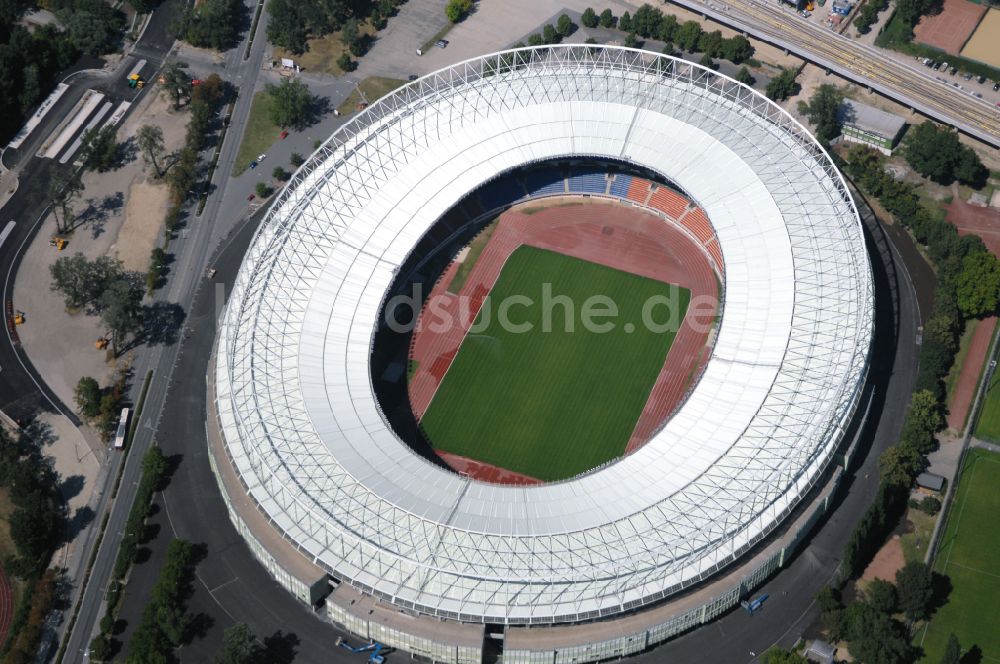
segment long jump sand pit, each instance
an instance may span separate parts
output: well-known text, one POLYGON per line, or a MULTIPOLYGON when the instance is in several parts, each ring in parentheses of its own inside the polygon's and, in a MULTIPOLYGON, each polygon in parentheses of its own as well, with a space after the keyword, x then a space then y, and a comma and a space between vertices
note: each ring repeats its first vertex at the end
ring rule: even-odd
POLYGON ((962 56, 1000 68, 1000 10, 992 7, 986 14, 980 22, 978 27, 972 35, 961 52, 962 56))
POLYGON ((914 29, 915 40, 920 43, 938 48, 948 53, 957 55, 975 30, 987 8, 966 0, 944 0, 942 12, 936 15, 923 17, 914 29))

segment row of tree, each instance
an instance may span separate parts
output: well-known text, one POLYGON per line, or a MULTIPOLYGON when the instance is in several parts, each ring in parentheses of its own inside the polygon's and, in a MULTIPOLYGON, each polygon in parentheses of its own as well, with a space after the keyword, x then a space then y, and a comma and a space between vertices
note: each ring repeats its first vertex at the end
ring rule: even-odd
MULTIPOLYGON (((568 15, 562 14, 557 21, 557 25, 546 24, 543 28, 541 33, 534 33, 528 37, 528 45, 533 46, 538 46, 548 44, 555 44, 561 42, 563 38, 568 36, 576 30, 577 26, 573 22, 568 15)), ((518 43, 514 47, 523 47, 524 43, 518 43)))
POLYGON ((361 21, 369 20, 377 31, 385 26, 387 18, 393 16, 404 0, 269 0, 267 7, 270 17, 267 29, 267 41, 298 55, 307 51, 309 39, 319 38, 349 26, 348 21, 353 21, 354 29, 346 38, 342 35, 345 44, 356 57, 364 52, 367 40, 360 41, 356 38, 361 21))
POLYGON ((101 631, 91 642, 91 652, 95 659, 107 660, 118 650, 119 645, 113 638, 116 626, 116 617, 120 595, 120 587, 136 558, 140 544, 145 541, 145 522, 150 512, 152 497, 155 492, 163 489, 168 469, 168 463, 160 448, 154 444, 145 454, 142 461, 142 472, 138 488, 127 519, 122 539, 112 572, 107 599, 106 613, 101 622, 101 631))
POLYGON ((175 539, 169 543, 165 560, 157 580, 151 592, 139 623, 131 638, 129 650, 126 660, 127 664, 144 664, 167 661, 170 653, 189 639, 192 620, 186 609, 186 601, 190 594, 194 574, 195 554, 193 544, 184 540, 175 539))

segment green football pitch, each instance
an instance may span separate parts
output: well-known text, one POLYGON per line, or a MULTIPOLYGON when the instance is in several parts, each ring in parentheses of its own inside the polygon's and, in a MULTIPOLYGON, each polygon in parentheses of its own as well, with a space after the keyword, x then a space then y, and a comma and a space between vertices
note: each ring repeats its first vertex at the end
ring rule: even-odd
MULTIPOLYGON (((425 434, 435 448, 548 481, 570 478, 622 454, 662 367, 691 297, 687 289, 545 250, 522 245, 510 257, 420 422, 425 434), (611 331, 584 328, 581 322, 585 304, 591 296, 605 296, 617 306, 617 316, 590 320, 611 324, 611 331), (675 304, 674 324, 665 332, 643 324, 643 309, 654 298, 667 298, 675 304), (509 306, 507 319, 519 328, 501 324, 499 319, 505 303, 509 306), (551 284, 550 308, 543 305, 543 284, 551 284), (535 303, 527 306, 522 298, 526 296, 535 303)), ((666 321, 666 308, 658 304, 651 317, 658 322, 666 321)))
POLYGON ((923 663, 934 664, 941 660, 950 633, 955 633, 964 651, 976 646, 981 649, 983 663, 1000 661, 1000 631, 997 627, 1000 610, 1000 529, 996 528, 997 516, 1000 512, 1000 454, 974 448, 967 453, 955 499, 948 511, 945 533, 934 563, 935 571, 949 576, 952 588, 946 603, 934 614, 926 627, 917 634, 916 643, 924 649, 923 663))

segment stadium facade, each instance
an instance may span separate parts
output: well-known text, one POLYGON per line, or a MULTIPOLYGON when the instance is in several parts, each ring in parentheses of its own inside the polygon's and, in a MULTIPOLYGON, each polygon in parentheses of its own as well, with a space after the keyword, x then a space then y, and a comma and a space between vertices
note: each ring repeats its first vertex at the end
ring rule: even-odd
POLYGON ((590 661, 644 649, 731 606, 777 567, 826 505, 832 465, 857 408, 866 378, 873 323, 872 279, 860 220, 843 180, 815 139, 783 110, 746 86, 690 62, 629 48, 567 45, 513 50, 462 62, 410 83, 374 104, 342 127, 309 159, 271 206, 244 260, 222 319, 209 379, 211 460, 234 521, 253 551, 282 585, 354 631, 439 661, 479 661, 484 625, 508 631, 505 661, 590 661), (711 360, 683 404, 642 449, 605 467, 570 480, 528 488, 492 485, 463 478, 421 458, 399 440, 380 411, 368 365, 372 341, 393 276, 422 236, 461 198, 514 167, 570 156, 625 161, 663 175, 706 211, 726 262, 723 309, 711 360), (519 626, 582 624, 591 623, 567 638, 577 649, 535 644, 513 649, 519 626), (691 589, 723 580, 707 602, 691 606, 691 589), (619 621, 611 650, 598 644, 601 623, 619 621), (673 597, 685 589, 686 604, 662 630, 673 597), (621 621, 655 615, 630 638, 621 621), (731 572, 749 559, 765 561, 733 581, 731 572))

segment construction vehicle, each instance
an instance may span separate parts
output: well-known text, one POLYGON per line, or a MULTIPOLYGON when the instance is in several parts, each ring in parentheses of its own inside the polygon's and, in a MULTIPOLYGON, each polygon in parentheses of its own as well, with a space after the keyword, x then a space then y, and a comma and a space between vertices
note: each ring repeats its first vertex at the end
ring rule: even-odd
POLYGON ((13 318, 15 325, 21 325, 25 323, 25 314, 23 311, 17 310, 13 318))
POLYGON ((68 240, 65 238, 57 236, 52 236, 50 239, 50 246, 56 247, 58 251, 62 251, 68 244, 68 240))
POLYGON ((384 656, 380 654, 382 650, 386 648, 383 644, 372 641, 368 644, 363 646, 354 647, 341 637, 338 637, 334 645, 342 647, 354 653, 359 653, 372 652, 367 660, 368 664, 383 664, 385 660, 384 656))
POLYGON ((131 73, 127 78, 128 84, 130 88, 136 88, 140 89, 144 87, 145 80, 137 73, 131 73))

